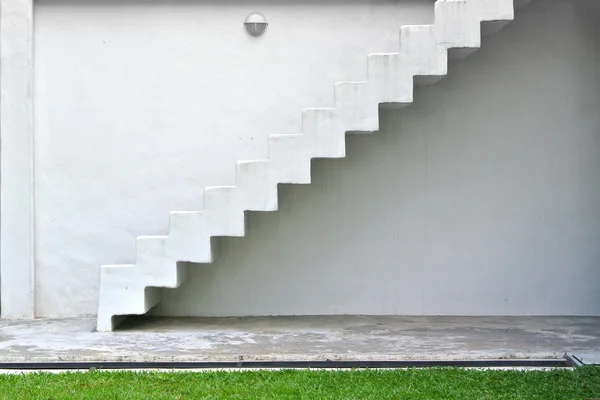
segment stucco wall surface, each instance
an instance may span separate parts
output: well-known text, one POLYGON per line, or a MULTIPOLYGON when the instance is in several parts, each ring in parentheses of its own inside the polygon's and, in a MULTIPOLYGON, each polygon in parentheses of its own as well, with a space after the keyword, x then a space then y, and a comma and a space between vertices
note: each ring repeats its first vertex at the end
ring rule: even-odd
MULTIPOLYGON (((180 289, 167 291, 156 313, 174 315, 367 314, 561 314, 600 315, 600 178, 600 6, 594 0, 543 0, 523 9, 505 30, 484 41, 483 48, 466 59, 452 64, 450 75, 434 86, 418 89, 411 107, 381 113, 381 133, 348 138, 348 159, 314 161, 312 186, 281 186, 279 213, 249 213, 247 238, 224 239, 221 257, 213 265, 199 265, 180 289)), ((203 186, 234 184, 235 160, 266 157, 269 133, 299 133, 302 108, 332 105, 334 81, 363 79, 367 53, 395 51, 400 25, 432 22, 431 1, 286 1, 168 2, 39 0, 36 5, 35 96, 37 313, 41 316, 69 316, 96 312, 98 265, 133 262, 135 235, 166 234, 169 211, 201 209, 203 186), (266 35, 257 39, 245 34, 240 23, 252 10, 264 13, 271 23, 266 35)))

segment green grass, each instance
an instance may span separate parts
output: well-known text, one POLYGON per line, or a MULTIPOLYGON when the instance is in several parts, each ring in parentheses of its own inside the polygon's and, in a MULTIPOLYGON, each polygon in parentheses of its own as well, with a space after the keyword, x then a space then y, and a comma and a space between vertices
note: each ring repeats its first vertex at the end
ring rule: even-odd
POLYGON ((189 373, 185 372, 161 373, 153 372, 94 372, 55 374, 42 373, 0 376, 0 399, 233 399, 431 399, 544 399, 579 399, 600 398, 600 368, 587 367, 574 370, 528 371, 474 370, 446 368, 395 370, 320 371, 296 370, 189 373))

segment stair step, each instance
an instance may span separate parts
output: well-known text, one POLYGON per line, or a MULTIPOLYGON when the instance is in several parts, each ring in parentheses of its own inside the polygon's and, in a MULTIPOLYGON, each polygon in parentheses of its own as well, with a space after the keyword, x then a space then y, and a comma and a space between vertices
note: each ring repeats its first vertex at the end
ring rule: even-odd
POLYGON ((181 282, 177 265, 177 261, 172 256, 167 244, 167 236, 141 236, 136 238, 136 261, 135 268, 139 276, 138 278, 143 282, 145 286, 161 286, 169 288, 174 288, 179 286, 181 282))
POLYGON ((311 184, 311 158, 316 154, 309 142, 311 139, 303 135, 299 135, 280 134, 269 136, 269 158, 273 167, 278 171, 278 182, 292 184, 311 184))
MULTIPOLYGON (((433 25, 416 25, 414 26, 405 26, 401 28, 400 39, 400 53, 405 58, 412 75, 416 77, 431 77, 437 80, 441 78, 447 74, 448 66, 448 55, 446 47, 438 43, 435 37, 433 25)), ((429 83, 435 80, 430 78, 429 83)))
POLYGON ((239 208, 244 210, 255 211, 276 211, 278 208, 278 195, 277 191, 278 179, 278 172, 275 168, 275 165, 268 160, 249 160, 238 162, 236 179, 237 185, 239 208))
POLYGON ((369 92, 373 94, 373 101, 377 104, 393 105, 400 107, 412 103, 413 99, 413 87, 412 72, 406 59, 399 53, 382 53, 368 55, 367 80, 369 92))
POLYGON ((343 128, 345 132, 374 132, 379 130, 378 102, 373 93, 369 92, 367 82, 340 82, 335 85, 335 107, 340 119, 343 128))
POLYGON ((342 121, 335 108, 308 108, 303 110, 302 127, 303 135, 311 139, 315 146, 315 156, 321 158, 340 158, 345 157, 346 153, 345 130, 342 121))
POLYGON ((513 5, 513 1, 497 0, 489 1, 477 1, 470 5, 476 8, 479 20, 487 22, 494 21, 500 21, 507 23, 514 19, 514 12, 515 8, 518 8, 522 5, 518 3, 527 3, 531 0, 515 0, 513 5))
POLYGON ((481 44, 481 22, 478 9, 469 3, 472 3, 467 0, 459 0, 457 1, 437 1, 435 4, 435 16, 434 33, 437 41, 448 49, 455 48, 479 48, 481 44))
POLYGON ((99 300, 101 305, 99 312, 104 308, 110 310, 111 315, 139 315, 144 314, 160 301, 160 290, 156 288, 147 287, 146 282, 143 281, 134 265, 105 265, 101 267, 100 272, 102 283, 99 300), (115 297, 113 293, 119 293, 119 297, 115 297))

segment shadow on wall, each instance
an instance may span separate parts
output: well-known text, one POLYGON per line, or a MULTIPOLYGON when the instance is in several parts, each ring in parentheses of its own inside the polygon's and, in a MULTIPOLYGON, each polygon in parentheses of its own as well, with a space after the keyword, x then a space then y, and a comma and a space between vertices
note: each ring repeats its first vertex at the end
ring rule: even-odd
POLYGON ((481 50, 452 66, 450 76, 434 86, 418 89, 414 104, 398 112, 382 111, 380 133, 348 137, 348 160, 314 160, 312 186, 281 186, 279 213, 248 214, 248 237, 224 239, 221 257, 212 265, 195 265, 190 278, 179 290, 167 291, 156 314, 208 316, 314 314, 379 314, 600 315, 600 268, 600 54, 600 4, 589 0, 576 2, 546 1, 533 4, 500 34, 488 39, 481 50))

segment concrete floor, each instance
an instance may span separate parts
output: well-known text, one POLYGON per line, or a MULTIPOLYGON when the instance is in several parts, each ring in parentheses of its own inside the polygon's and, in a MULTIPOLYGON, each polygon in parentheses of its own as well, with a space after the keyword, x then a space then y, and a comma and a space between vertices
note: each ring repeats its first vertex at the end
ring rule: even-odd
POLYGON ((0 362, 19 361, 156 361, 319 360, 383 360, 438 359, 533 358, 561 358, 565 353, 574 354, 586 362, 600 361, 600 317, 402 317, 380 316, 333 316, 297 317, 196 318, 133 318, 125 322, 119 331, 112 333, 99 333, 94 331, 95 322, 94 318, 50 319, 27 321, 0 321, 0 362))

